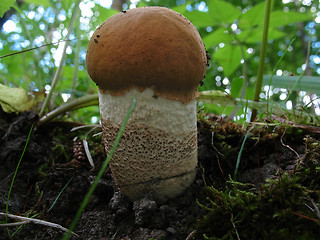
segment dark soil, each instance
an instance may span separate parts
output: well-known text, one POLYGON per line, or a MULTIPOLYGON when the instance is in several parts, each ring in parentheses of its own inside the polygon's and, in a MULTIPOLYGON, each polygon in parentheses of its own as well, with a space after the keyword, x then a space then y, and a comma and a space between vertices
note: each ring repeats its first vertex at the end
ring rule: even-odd
MULTIPOLYGON (((105 172, 80 219, 74 232, 78 234, 70 239, 140 239, 203 239, 201 233, 197 232, 197 228, 208 212, 201 204, 208 206, 208 186, 213 186, 218 189, 223 189, 227 180, 233 177, 238 155, 242 144, 249 128, 244 129, 239 125, 226 120, 210 117, 209 120, 200 121, 198 125, 199 134, 198 141, 199 164, 196 180, 181 196, 160 204, 146 197, 140 200, 132 202, 120 193, 113 180, 109 169, 105 172)), ((68 228, 105 158, 104 148, 100 136, 93 137, 93 134, 98 133, 99 129, 89 132, 90 128, 70 131, 79 124, 62 122, 52 122, 45 126, 34 129, 17 174, 10 197, 8 208, 8 213, 29 217, 38 214, 36 218, 61 225, 68 228), (96 167, 92 170, 87 160, 82 142, 86 135, 96 167)), ((316 135, 296 128, 279 128, 263 125, 255 127, 249 134, 242 152, 237 178, 239 182, 251 183, 259 190, 266 179, 275 179, 279 177, 276 173, 295 170, 297 161, 305 156, 305 144, 303 139, 307 134, 316 135)), ((0 123, 0 212, 5 212, 8 192, 14 173, 24 148, 31 125, 37 121, 37 116, 30 112, 18 115, 1 113, 0 123)), ((0 239, 10 239, 7 230, 12 234, 17 230, 12 239, 61 239, 64 233, 60 229, 34 224, 26 224, 18 231, 18 227, 0 228, 0 239)), ((7 222, 15 222, 10 218, 7 222)), ((5 222, 2 216, 0 221, 5 222)), ((310 224, 316 224, 310 220, 310 224)))

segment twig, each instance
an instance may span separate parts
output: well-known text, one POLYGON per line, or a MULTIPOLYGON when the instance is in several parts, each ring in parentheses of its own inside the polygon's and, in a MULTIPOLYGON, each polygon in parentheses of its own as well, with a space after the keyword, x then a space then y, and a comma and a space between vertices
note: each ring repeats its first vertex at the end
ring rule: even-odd
POLYGON ((0 227, 6 227, 19 226, 24 225, 30 223, 29 219, 27 222, 27 220, 25 221, 10 223, 0 224, 0 227))
POLYGON ((291 213, 298 216, 312 221, 318 223, 320 223, 320 221, 317 220, 312 218, 299 213, 298 212, 290 211, 291 213))
POLYGON ((281 143, 284 147, 286 147, 295 153, 299 161, 301 161, 301 158, 299 154, 292 148, 288 145, 283 142, 283 138, 286 132, 286 127, 280 139, 281 143))
POLYGON ((46 44, 40 46, 34 47, 20 51, 8 54, 1 56, 0 55, 0 59, 4 58, 18 54, 24 53, 30 51, 40 48, 52 45, 62 43, 60 42, 72 41, 76 39, 69 40, 71 39, 66 39, 64 40, 59 40, 59 41, 46 44))
POLYGON ((92 135, 94 137, 104 134, 101 132, 97 133, 92 135))
POLYGON ((313 200, 314 199, 309 198, 309 199, 312 204, 314 208, 313 210, 314 210, 318 218, 320 219, 320 213, 319 209, 316 204, 313 200))
MULTIPOLYGON (((8 214, 0 212, 0 216, 6 216, 10 218, 15 219, 21 220, 27 223, 31 223, 43 225, 54 228, 57 228, 65 232, 66 232, 70 231, 66 228, 65 228, 58 224, 49 222, 43 220, 30 218, 19 216, 11 214, 8 214)), ((73 232, 70 232, 74 235, 78 237, 80 236, 73 232)), ((5 224, 0 224, 0 226, 3 226, 5 224)), ((20 223, 21 225, 21 222, 20 223)))
POLYGON ((94 164, 89 148, 88 142, 84 139, 83 142, 83 146, 88 160, 90 165, 91 165, 91 166, 93 169, 95 165, 94 164))
POLYGON ((195 230, 193 231, 189 234, 185 240, 189 240, 193 239, 197 231, 195 230))
POLYGON ((237 238, 237 240, 240 240, 240 237, 235 225, 233 221, 233 214, 231 214, 231 220, 230 218, 233 227, 235 231, 237 238))
POLYGON ((93 124, 95 125, 83 125, 75 127, 70 130, 71 132, 74 131, 85 128, 89 127, 93 127, 97 128, 100 127, 101 129, 101 125, 97 124, 93 124))
POLYGON ((85 139, 83 140, 83 144, 87 158, 89 162, 93 169, 95 167, 94 164, 89 148, 89 146, 87 140, 87 136, 93 131, 97 128, 100 127, 99 125, 95 125, 93 128, 88 131, 85 135, 85 139))

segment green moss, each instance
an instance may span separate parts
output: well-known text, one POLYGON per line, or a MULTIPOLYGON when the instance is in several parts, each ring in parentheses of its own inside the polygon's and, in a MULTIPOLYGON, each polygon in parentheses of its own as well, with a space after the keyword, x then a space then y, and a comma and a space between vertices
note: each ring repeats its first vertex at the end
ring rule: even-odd
POLYGON ((218 189, 214 187, 208 187, 208 201, 199 205, 207 210, 207 214, 203 218, 199 220, 197 230, 197 239, 309 239, 319 239, 320 233, 320 217, 318 211, 320 196, 320 142, 308 136, 304 139, 305 143, 305 155, 298 164, 296 170, 280 173, 276 179, 269 180, 258 189, 253 184, 240 183, 230 179, 222 189, 218 189))

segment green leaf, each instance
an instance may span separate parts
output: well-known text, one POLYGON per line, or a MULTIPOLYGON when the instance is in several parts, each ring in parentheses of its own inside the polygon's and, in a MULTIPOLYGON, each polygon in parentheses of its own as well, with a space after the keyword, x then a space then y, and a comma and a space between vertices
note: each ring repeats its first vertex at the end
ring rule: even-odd
POLYGON ((137 7, 144 7, 148 6, 144 0, 140 0, 138 3, 137 7))
POLYGON ((241 91, 243 85, 244 79, 242 78, 236 78, 232 80, 231 87, 231 95, 234 97, 240 97, 241 91))
POLYGON ((234 22, 234 20, 238 19, 241 14, 241 10, 230 3, 226 1, 218 0, 210 0, 208 4, 209 13, 218 23, 223 24, 230 24, 234 22))
POLYGON ((238 25, 240 29, 244 29, 259 25, 261 26, 263 25, 265 8, 265 2, 261 2, 253 7, 240 17, 238 25))
POLYGON ((25 3, 30 4, 34 4, 38 6, 42 6, 46 8, 49 7, 50 7, 50 3, 49 0, 24 0, 25 3))
POLYGON ((100 24, 113 15, 119 12, 119 11, 116 10, 111 8, 109 9, 105 8, 98 4, 96 4, 97 10, 99 12, 98 21, 97 19, 98 24, 100 24))
POLYGON ((194 25, 197 27, 203 27, 212 26, 216 24, 217 23, 213 17, 208 14, 210 13, 207 12, 193 11, 191 12, 185 12, 183 15, 191 21, 193 25, 194 25))
MULTIPOLYGON (((238 39, 242 42, 248 43, 252 43, 261 42, 262 38, 263 31, 263 27, 258 27, 260 28, 255 28, 242 31, 238 36, 238 39)), ((269 28, 268 38, 269 40, 273 39, 278 39, 286 35, 285 33, 276 29, 269 28)))
POLYGON ((254 99, 255 91, 255 87, 251 86, 250 88, 250 86, 246 86, 245 96, 244 99, 249 99, 253 100, 254 99))
POLYGON ((14 5, 15 1, 16 0, 1 0, 0 3, 0 17, 3 17, 5 13, 6 12, 14 5))
MULTIPOLYGON (((302 76, 300 80, 300 76, 273 76, 271 85, 276 88, 283 88, 291 90, 294 86, 296 90, 309 92, 311 93, 320 94, 320 77, 318 76, 302 76)), ((269 85, 270 80, 271 76, 269 75, 264 75, 263 80, 263 84, 268 85, 269 85)))
POLYGON ((207 49, 212 48, 210 47, 216 46, 220 43, 231 43, 234 39, 232 35, 227 32, 224 28, 218 28, 218 29, 207 35, 203 38, 203 40, 205 44, 207 49))
MULTIPOLYGON (((228 116, 233 112, 235 108, 234 107, 224 106, 212 104, 208 104, 207 106, 206 104, 206 109, 207 109, 206 111, 210 113, 213 113, 220 116, 223 115, 228 116)), ((241 107, 239 110, 240 111, 242 111, 241 107)), ((237 113, 240 114, 242 113, 237 113)))
POLYGON ((239 46, 236 46, 228 44, 224 46, 226 47, 220 48, 214 53, 213 58, 214 59, 223 67, 223 71, 226 76, 229 76, 239 67, 241 63, 240 62, 242 58, 241 54, 241 50, 239 46))
MULTIPOLYGON (((209 109, 208 107, 208 112, 213 111, 211 112, 229 115, 236 106, 244 107, 245 106, 252 109, 254 108, 262 112, 264 112, 268 111, 267 106, 268 106, 266 102, 256 102, 251 100, 245 99, 235 98, 231 96, 226 94, 222 95, 222 94, 218 95, 217 96, 216 91, 201 91, 203 92, 199 92, 199 96, 197 99, 198 102, 202 102, 211 106, 209 109), (213 108, 214 107, 212 106, 217 106, 213 108)), ((275 115, 279 115, 283 114, 287 110, 283 109, 279 104, 274 103, 273 108, 273 112, 275 115)), ((235 113, 238 114, 240 113, 235 113)))
MULTIPOLYGON (((302 13, 290 11, 291 12, 286 12, 279 10, 281 11, 275 11, 271 12, 270 18, 270 22, 269 24, 270 28, 273 28, 286 25, 293 23, 306 21, 311 20, 313 19, 312 15, 307 13, 302 13)), ((249 28, 255 26, 262 26, 264 20, 265 2, 261 2, 249 10, 244 14, 241 17, 238 24, 240 29, 244 29, 249 28)))
POLYGON ((272 28, 287 25, 293 23, 301 22, 311 20, 314 18, 310 14, 294 12, 275 11, 273 12, 271 12, 270 19, 270 27, 272 28))
POLYGON ((185 4, 174 6, 170 9, 172 10, 182 14, 182 15, 186 15, 185 14, 187 11, 187 9, 186 9, 188 5, 189 5, 193 2, 191 1, 186 1, 185 4))
POLYGON ((199 96, 197 99, 198 102, 202 102, 206 104, 206 108, 208 112, 214 113, 218 115, 223 115, 221 114, 229 115, 233 110, 236 103, 234 98, 230 95, 225 93, 225 92, 217 90, 214 90, 210 91, 205 91, 199 92, 199 96))

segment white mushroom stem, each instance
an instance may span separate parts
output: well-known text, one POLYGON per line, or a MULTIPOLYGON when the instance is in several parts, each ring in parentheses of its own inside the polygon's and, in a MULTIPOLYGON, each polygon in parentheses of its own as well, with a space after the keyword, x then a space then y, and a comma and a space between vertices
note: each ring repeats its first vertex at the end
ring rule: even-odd
POLYGON ((99 96, 100 108, 104 139, 106 150, 108 154, 112 146, 122 122, 132 101, 133 95, 136 99, 136 106, 132 113, 121 140, 110 164, 115 180, 121 191, 132 199, 136 199, 149 195, 160 201, 177 196, 185 190, 193 181, 195 176, 197 163, 197 137, 196 114, 196 99, 187 104, 172 100, 160 97, 155 97, 152 89, 148 88, 142 92, 133 89, 122 96, 112 96, 100 91, 99 96))

